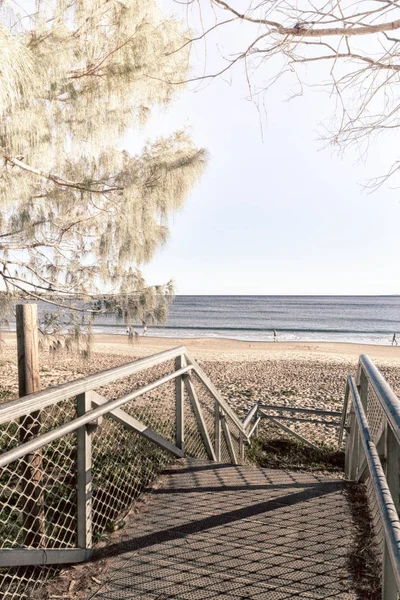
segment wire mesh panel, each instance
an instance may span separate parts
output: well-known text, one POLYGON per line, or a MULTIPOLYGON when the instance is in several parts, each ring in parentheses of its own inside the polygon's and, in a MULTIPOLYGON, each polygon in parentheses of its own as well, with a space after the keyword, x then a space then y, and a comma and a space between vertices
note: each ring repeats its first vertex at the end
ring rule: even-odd
MULTIPOLYGON (((0 470, 2 512, 0 516, 0 548, 27 547, 72 547, 76 546, 76 470, 75 466, 76 456, 76 434, 69 434, 48 444, 43 448, 10 463, 0 470)), ((18 422, 7 425, 7 433, 14 432, 7 445, 3 445, 6 436, 2 436, 3 450, 9 450, 18 445, 19 436, 22 428, 18 422)), ((61 420, 63 415, 69 412, 69 406, 65 411, 58 405, 52 412, 61 420)), ((41 434, 47 431, 46 421, 52 421, 47 415, 42 423, 41 434)))
MULTIPOLYGON (((83 392, 79 396, 63 400, 0 426, 0 455, 63 425, 70 424, 98 407, 137 391, 137 396, 120 404, 118 409, 104 410, 104 414, 59 437, 56 431, 51 440, 41 448, 12 461, 0 470, 0 500, 2 508, 0 516, 0 549, 65 550, 83 547, 79 539, 83 514, 90 529, 90 536, 94 544, 122 525, 125 516, 141 493, 165 468, 176 460, 177 412, 177 391, 175 379, 175 361, 168 360, 148 370, 121 378, 109 384, 95 387, 96 394, 83 392), (86 506, 86 487, 82 488, 82 474, 90 479, 90 504, 86 506), (88 439, 88 457, 82 450, 82 439, 88 439), (149 391, 142 392, 143 386, 151 386, 153 381, 157 384, 149 391), (84 513, 79 501, 84 490, 84 513), (171 376, 167 382, 154 381, 171 376)), ((186 456, 201 459, 211 457, 215 447, 215 397, 192 371, 191 375, 184 374, 186 385, 183 396, 184 443, 186 456)), ((7 600, 43 598, 43 584, 58 574, 61 567, 53 566, 0 568, 0 597, 7 600)), ((221 460, 229 463, 232 459, 226 440, 233 446, 235 457, 239 459, 239 427, 227 416, 226 423, 231 433, 227 438, 221 430, 221 460)))
MULTIPOLYGON (((74 548, 77 544, 76 499, 76 435, 73 433, 53 441, 43 448, 10 463, 0 470, 0 549, 25 548, 74 548)), ((75 416, 75 401, 74 399, 45 409, 2 426, 0 434, 2 452, 15 448, 23 437, 26 441, 47 432, 75 416), (27 436, 27 425, 29 419, 29 436, 27 436)), ((57 568, 18 567, 14 569, 0 569, 0 596, 6 600, 32 598, 40 585, 58 572, 57 568)))
POLYGON ((369 429, 372 438, 375 444, 377 444, 384 430, 386 419, 384 411, 381 402, 377 396, 371 385, 368 389, 367 410, 367 417, 369 429))
MULTIPOLYGON (((378 444, 385 430, 386 424, 386 417, 381 402, 375 392, 371 385, 369 384, 367 398, 367 415, 368 425, 371 437, 375 444, 378 444)), ((381 556, 383 551, 384 535, 383 523, 381 519, 376 497, 371 479, 368 477, 366 485, 367 496, 376 540, 381 556)), ((361 449, 361 440, 360 447, 361 449)))
POLYGON ((175 392, 175 381, 171 381, 148 393, 142 395, 138 398, 125 404, 123 408, 124 411, 161 435, 171 443, 175 443, 176 421, 175 392))
POLYGON ((43 600, 43 588, 48 582, 55 579, 61 571, 60 567, 54 566, 43 566, 37 567, 27 566, 25 567, 19 567, 4 569, 0 569, 0 590, 2 600, 43 600))
POLYGON ((400 401, 367 355, 360 356, 358 386, 351 375, 348 379, 348 389, 351 395, 353 408, 346 448, 346 471, 349 477, 358 481, 365 481, 369 507, 372 520, 378 557, 381 561, 382 589, 383 598, 397 598, 400 588, 400 562, 398 558, 398 549, 400 545, 400 538, 398 534, 400 523, 398 518, 400 485, 399 476, 400 459, 399 440, 400 422, 399 417, 400 401))
MULTIPOLYGON (((285 407, 280 405, 276 408, 270 403, 264 412, 277 420, 290 429, 304 438, 314 443, 317 442, 335 446, 337 442, 339 422, 338 424, 338 414, 318 414, 318 409, 307 408, 305 414, 303 405, 296 406, 295 404, 285 407)), ((276 437, 280 437, 284 439, 291 435, 271 422, 267 422, 266 426, 276 437)))
POLYGON ((207 451, 199 429, 195 414, 188 397, 188 393, 185 393, 184 410, 185 436, 185 454, 187 457, 196 458, 207 459, 208 457, 207 451))
MULTIPOLYGON (((189 376, 194 387, 204 421, 205 426, 212 447, 215 448, 215 399, 206 387, 202 383, 196 373, 193 373, 189 376)), ((204 457, 207 458, 207 453, 204 457)))
MULTIPOLYGON (((228 419, 228 426, 231 436, 231 441, 233 449, 233 450, 238 461, 238 462, 242 462, 240 456, 240 435, 239 428, 232 421, 228 419)), ((231 460, 226 461, 231 463, 231 460)))
POLYGON ((124 426, 107 416, 100 427, 98 427, 92 437, 92 511, 93 539, 94 543, 101 539, 104 533, 113 531, 118 521, 144 489, 151 483, 164 468, 175 460, 173 456, 132 431, 128 431, 124 426))

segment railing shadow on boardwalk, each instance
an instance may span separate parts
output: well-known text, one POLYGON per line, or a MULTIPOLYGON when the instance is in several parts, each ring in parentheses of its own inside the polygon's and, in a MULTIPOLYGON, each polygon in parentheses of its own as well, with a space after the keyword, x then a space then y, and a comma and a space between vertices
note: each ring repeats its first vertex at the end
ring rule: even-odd
POLYGON ((279 471, 272 472, 254 468, 247 469, 222 465, 194 464, 193 468, 169 469, 168 474, 174 481, 153 491, 149 506, 141 518, 128 522, 123 541, 112 543, 95 557, 109 561, 108 579, 93 597, 100 600, 123 598, 163 599, 170 598, 253 598, 271 600, 295 598, 314 598, 366 599, 355 592, 349 570, 352 541, 352 518, 344 491, 346 485, 343 481, 301 473, 295 474, 279 471))

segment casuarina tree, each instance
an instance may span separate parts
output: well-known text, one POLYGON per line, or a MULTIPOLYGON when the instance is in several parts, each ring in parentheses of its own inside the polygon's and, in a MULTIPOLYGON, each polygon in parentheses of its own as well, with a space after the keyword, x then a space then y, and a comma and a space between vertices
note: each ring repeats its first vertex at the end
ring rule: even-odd
POLYGON ((0 40, 2 47, 2 67, 0 71, 0 207, 0 286, 4 311, 19 296, 45 300, 66 307, 79 298, 94 310, 111 305, 128 318, 163 319, 172 290, 170 283, 148 288, 139 269, 168 238, 168 215, 181 207, 205 166, 205 152, 196 147, 186 131, 177 131, 148 143, 137 155, 130 154, 123 145, 128 131, 136 131, 147 123, 154 107, 163 107, 172 101, 178 88, 167 82, 173 79, 185 80, 189 66, 188 48, 178 52, 184 33, 181 23, 162 15, 155 0, 51 0, 37 3, 30 14, 12 4, 1 6, 0 40))

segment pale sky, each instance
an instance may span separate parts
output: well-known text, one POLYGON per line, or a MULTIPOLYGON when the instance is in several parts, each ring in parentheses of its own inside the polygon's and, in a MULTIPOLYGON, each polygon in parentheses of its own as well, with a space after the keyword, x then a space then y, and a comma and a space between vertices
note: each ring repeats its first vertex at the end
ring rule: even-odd
MULTIPOLYGON (((167 113, 157 113, 150 124, 149 135, 165 134, 188 124, 196 144, 207 149, 210 159, 206 172, 188 199, 183 210, 171 219, 171 237, 167 246, 158 251, 152 263, 143 269, 149 283, 158 284, 173 278, 179 294, 400 294, 399 258, 400 190, 390 188, 393 182, 370 195, 361 186, 371 177, 385 173, 389 158, 396 159, 396 134, 371 146, 366 164, 358 161, 355 150, 340 158, 333 148, 324 148, 319 136, 334 106, 326 95, 309 89, 303 97, 285 102, 294 89, 289 81, 281 81, 267 99, 268 116, 263 126, 265 136, 262 141, 259 116, 254 105, 246 99, 248 91, 239 71, 231 86, 225 81, 217 80, 199 90, 193 87, 185 91, 167 113)), ((180 8, 170 0, 162 2, 176 13, 180 8)), ((207 65, 212 71, 214 58, 211 48, 207 65)), ((128 145, 134 150, 137 138, 132 135, 128 145)))

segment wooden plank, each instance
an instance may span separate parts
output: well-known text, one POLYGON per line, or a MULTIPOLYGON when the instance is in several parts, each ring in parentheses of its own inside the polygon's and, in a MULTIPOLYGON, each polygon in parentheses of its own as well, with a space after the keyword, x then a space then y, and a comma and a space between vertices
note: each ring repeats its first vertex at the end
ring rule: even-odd
POLYGON ((398 600, 399 596, 398 588, 394 571, 386 539, 383 543, 382 570, 382 600, 398 600))
POLYGON ((86 561, 92 554, 94 550, 86 550, 78 548, 64 549, 44 549, 0 549, 0 567, 34 566, 56 564, 71 564, 86 561))
MULTIPOLYGON (((176 446, 184 452, 184 385, 183 376, 180 376, 175 379, 175 400, 176 408, 175 412, 176 416, 176 446)), ((179 355, 175 360, 175 365, 176 371, 187 365, 184 355, 179 355)))
POLYGON ((282 414, 278 415, 272 415, 268 414, 262 410, 260 411, 263 416, 269 418, 269 417, 278 418, 282 420, 293 422, 306 423, 320 424, 333 427, 339 427, 340 423, 337 421, 327 421, 319 419, 311 419, 296 417, 291 417, 283 416, 282 414))
POLYGON ((199 401, 194 387, 189 374, 184 379, 185 386, 189 396, 190 403, 196 419, 199 430, 209 458, 214 461, 216 461, 216 456, 213 448, 211 442, 204 419, 199 401))
POLYGON ((350 411, 348 421, 349 425, 349 429, 348 433, 346 437, 345 454, 345 478, 350 480, 350 468, 351 454, 351 450, 353 443, 354 432, 355 424, 355 417, 354 408, 351 404, 350 411))
MULTIPOLYGON (((79 548, 87 549, 92 547, 92 452, 91 435, 88 423, 77 430, 77 519, 78 523, 77 528, 78 544, 79 548)), ((84 415, 91 410, 91 391, 77 396, 77 416, 79 417, 84 415)))
POLYGON ((275 410, 285 412, 312 413, 312 414, 330 416, 336 416, 341 417, 343 412, 339 411, 334 411, 319 409, 314 409, 304 408, 289 406, 278 405, 264 404, 260 403, 258 406, 263 409, 275 410))
POLYGON ((219 463, 221 460, 221 413, 219 405, 217 401, 215 401, 214 408, 214 434, 215 442, 214 446, 216 459, 219 463))
POLYGON ((243 434, 241 433, 239 433, 239 454, 241 461, 244 461, 245 455, 245 451, 243 434))
POLYGON ((360 445, 359 428, 358 421, 354 415, 354 420, 352 425, 353 433, 350 435, 351 439, 351 443, 349 451, 350 457, 350 466, 349 477, 352 481, 356 480, 359 460, 359 451, 360 445))
POLYGON ((358 470, 356 477, 356 481, 361 483, 365 482, 368 477, 369 473, 369 467, 366 458, 364 458, 358 470))
MULTIPOLYGON (((119 408, 110 411, 109 416, 124 426, 151 441, 158 446, 179 458, 183 458, 185 454, 183 450, 175 446, 163 437, 153 430, 149 428, 144 424, 119 408)), ((101 406, 109 402, 107 399, 95 392, 91 392, 91 402, 96 407, 101 406)))
POLYGON ((294 431, 273 417, 268 417, 269 420, 276 425, 305 444, 317 450, 319 450, 319 448, 307 439, 300 434, 294 431))
MULTIPOLYGON (((387 422, 386 437, 385 441, 386 443, 386 474, 387 482, 398 514, 400 510, 400 449, 396 438, 389 424, 387 422)), ((385 419, 386 423, 387 419, 385 419)))
POLYGON ((361 369, 359 373, 359 377, 358 378, 359 382, 357 385, 361 401, 363 405, 364 410, 367 411, 368 397, 368 379, 363 369, 361 369))
MULTIPOLYGON (((43 470, 42 457, 42 451, 40 449, 25 454, 20 464, 22 500, 22 513, 24 540, 26 546, 40 547, 45 545, 45 532, 44 499, 42 487, 43 470)), ((18 383, 20 398, 38 391, 40 387, 39 374, 38 327, 37 304, 17 304, 16 310, 17 347, 18 361, 18 383)), ((41 423, 40 411, 35 411, 21 416, 20 421, 19 435, 21 444, 25 444, 40 435, 41 423)), ((22 400, 17 401, 22 404, 22 400)))
POLYGON ((339 431, 338 445, 341 446, 343 441, 344 430, 347 418, 348 401, 349 397, 349 385, 348 381, 346 381, 346 385, 344 401, 341 418, 341 421, 339 431))
POLYGON ((229 427, 226 421, 226 416, 223 414, 221 418, 222 428, 230 457, 231 459, 232 464, 237 465, 238 463, 237 457, 235 452, 229 427))
POLYGON ((258 426, 261 420, 261 417, 258 417, 256 421, 250 431, 249 430, 248 438, 250 440, 254 433, 255 434, 257 435, 258 431, 258 426))
POLYGON ((258 409, 258 403, 255 403, 250 409, 242 421, 242 424, 245 429, 248 427, 253 417, 257 413, 258 409))
POLYGON ((18 376, 19 392, 20 396, 26 396, 38 391, 40 387, 39 376, 38 332, 37 304, 18 304, 16 307, 17 348, 18 358, 18 376))
POLYGON ((19 399, 0 404, 0 424, 13 420, 34 410, 38 410, 73 396, 95 389, 124 377, 130 376, 172 359, 181 354, 185 354, 185 348, 181 346, 119 366, 54 387, 31 394, 22 400, 19 399))

